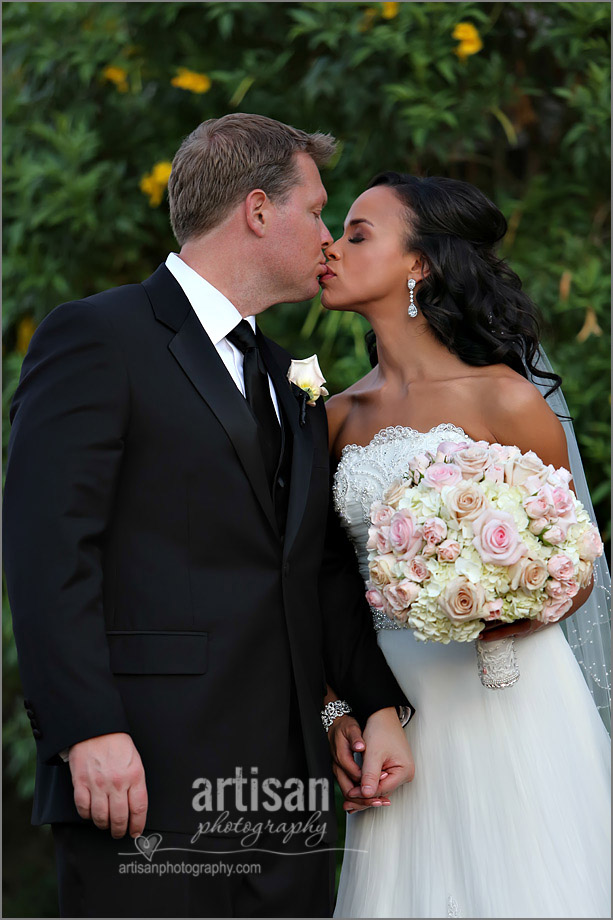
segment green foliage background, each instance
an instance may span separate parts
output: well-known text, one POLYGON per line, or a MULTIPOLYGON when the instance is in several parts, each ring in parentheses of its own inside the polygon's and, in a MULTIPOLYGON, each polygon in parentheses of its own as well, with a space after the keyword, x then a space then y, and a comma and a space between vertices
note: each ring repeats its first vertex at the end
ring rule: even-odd
MULTIPOLYGON (((341 140, 341 152, 323 176, 331 198, 324 218, 336 237, 349 204, 375 173, 384 168, 460 178, 473 182, 498 203, 510 222, 502 250, 543 313, 545 347, 564 380, 564 391, 573 415, 601 528, 609 537, 609 214, 610 6, 605 3, 241 3, 11 3, 3 3, 4 83, 4 446, 9 435, 7 413, 32 328, 58 303, 148 276, 175 246, 164 201, 153 207, 139 182, 158 163, 171 160, 183 137, 202 120, 231 111, 259 112, 310 130, 330 131, 341 140), (473 23, 482 39, 483 49, 462 59, 452 32, 459 22, 473 23), (204 94, 171 85, 179 67, 207 75, 212 84, 204 94)), ((24 714, 6 594, 3 601, 5 806, 11 834, 5 870, 5 916, 57 916, 49 834, 26 825, 33 786, 34 746, 24 714)), ((317 351, 334 394, 368 370, 362 318, 340 313, 323 314, 318 299, 312 303, 274 307, 261 318, 265 330, 300 357, 317 351)))

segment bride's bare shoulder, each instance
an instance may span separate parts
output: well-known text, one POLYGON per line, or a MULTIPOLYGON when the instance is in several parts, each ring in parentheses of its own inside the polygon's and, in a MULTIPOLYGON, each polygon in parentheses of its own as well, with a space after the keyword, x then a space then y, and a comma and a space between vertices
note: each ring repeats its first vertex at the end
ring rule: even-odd
POLYGON ((328 422, 330 452, 334 453, 335 446, 339 441, 354 407, 366 397, 370 389, 372 375, 372 371, 343 391, 329 398, 325 404, 328 422))
POLYGON ((514 444, 523 451, 531 450, 537 453, 544 462, 558 466, 568 466, 568 459, 566 438, 562 424, 537 387, 527 379, 510 369, 497 375, 497 386, 484 387, 483 398, 487 408, 489 426, 499 443, 514 444))

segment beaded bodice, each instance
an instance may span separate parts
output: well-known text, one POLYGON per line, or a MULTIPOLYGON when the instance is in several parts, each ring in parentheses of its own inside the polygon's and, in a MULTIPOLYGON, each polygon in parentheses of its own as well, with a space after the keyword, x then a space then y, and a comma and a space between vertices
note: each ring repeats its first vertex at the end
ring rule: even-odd
MULTIPOLYGON (((369 512, 373 502, 381 499, 390 485, 407 471, 409 462, 414 456, 427 450, 435 451, 439 443, 444 440, 472 441, 462 429, 450 423, 444 423, 424 433, 405 426, 388 427, 377 433, 367 445, 349 444, 343 448, 334 479, 333 494, 335 509, 356 551, 360 572, 364 580, 368 581, 368 554, 366 548, 370 523, 369 512)), ((393 626, 392 620, 373 611, 376 628, 393 626)))

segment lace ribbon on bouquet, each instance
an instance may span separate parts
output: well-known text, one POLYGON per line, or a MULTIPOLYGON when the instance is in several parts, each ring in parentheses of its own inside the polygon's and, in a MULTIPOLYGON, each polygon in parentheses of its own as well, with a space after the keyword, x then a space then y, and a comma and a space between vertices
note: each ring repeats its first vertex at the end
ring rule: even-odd
POLYGON ((509 687, 516 683, 520 675, 516 660, 514 640, 512 637, 497 640, 487 641, 476 640, 476 646, 479 676, 484 687, 492 689, 500 689, 509 687))

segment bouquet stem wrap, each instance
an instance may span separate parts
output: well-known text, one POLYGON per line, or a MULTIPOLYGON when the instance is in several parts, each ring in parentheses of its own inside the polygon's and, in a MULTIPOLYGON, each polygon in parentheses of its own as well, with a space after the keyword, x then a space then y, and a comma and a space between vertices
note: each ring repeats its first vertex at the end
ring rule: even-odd
POLYGON ((476 640, 476 646, 479 676, 484 687, 492 689, 500 689, 512 686, 519 679, 520 673, 516 661, 514 639, 510 637, 497 640, 487 641, 476 640))

